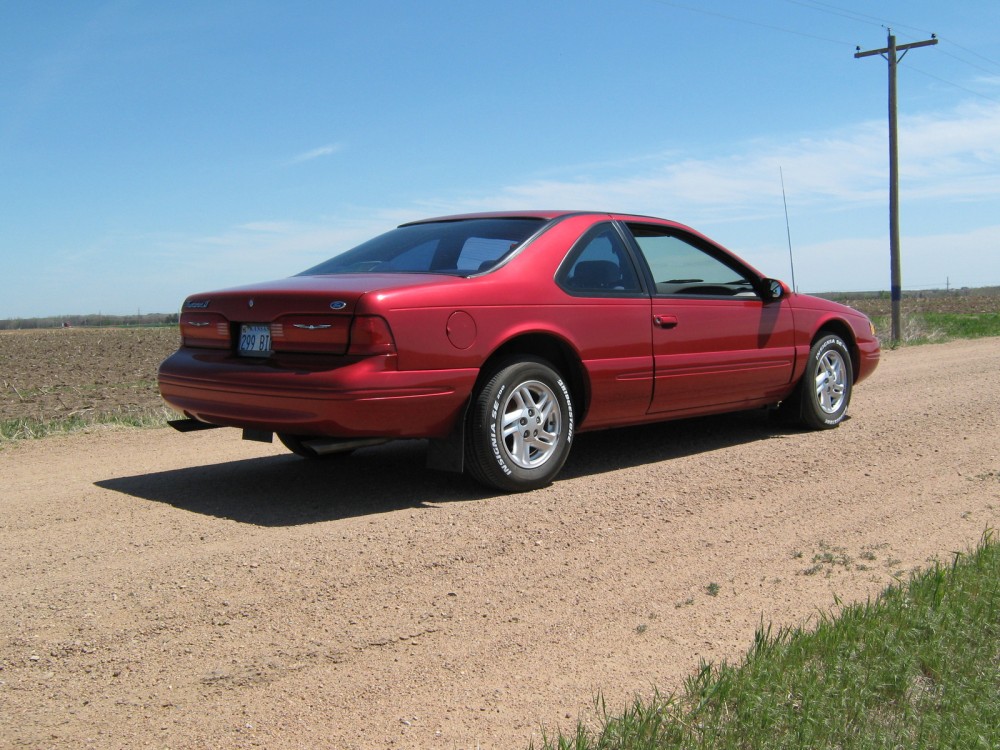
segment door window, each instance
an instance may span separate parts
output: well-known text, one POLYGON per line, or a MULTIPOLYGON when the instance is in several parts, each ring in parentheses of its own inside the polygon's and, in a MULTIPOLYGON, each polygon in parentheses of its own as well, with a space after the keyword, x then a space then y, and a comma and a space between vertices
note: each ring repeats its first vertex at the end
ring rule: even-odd
POLYGON ((694 239, 674 233, 666 233, 661 229, 639 225, 630 225, 630 229, 647 262, 652 275, 656 295, 739 296, 756 296, 752 282, 746 272, 696 244, 694 239))

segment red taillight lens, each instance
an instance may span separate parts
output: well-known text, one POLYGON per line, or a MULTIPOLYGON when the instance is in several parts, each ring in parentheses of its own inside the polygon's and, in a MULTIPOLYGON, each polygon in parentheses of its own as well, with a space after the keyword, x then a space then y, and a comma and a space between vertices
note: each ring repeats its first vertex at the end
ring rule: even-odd
POLYGON ((396 348, 390 328, 386 320, 378 316, 368 316, 360 315, 355 317, 351 328, 350 345, 348 354, 358 356, 387 355, 396 353, 396 348))
POLYGON ((229 321, 221 315, 210 313, 183 313, 180 318, 180 331, 183 345, 192 347, 225 349, 230 347, 230 328, 229 321))

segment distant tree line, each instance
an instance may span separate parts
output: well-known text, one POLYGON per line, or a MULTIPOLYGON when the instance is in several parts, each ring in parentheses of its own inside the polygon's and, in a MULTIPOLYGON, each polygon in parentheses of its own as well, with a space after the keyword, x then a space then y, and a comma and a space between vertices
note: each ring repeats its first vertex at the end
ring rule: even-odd
MULTIPOLYGON (((971 288, 967 287, 943 289, 903 290, 902 295, 904 299, 933 299, 945 297, 991 297, 1000 295, 1000 286, 971 288)), ((816 293, 813 295, 837 301, 872 299, 890 299, 890 293, 884 289, 880 291, 856 292, 840 292, 816 293)))
POLYGON ((176 325, 178 321, 178 313, 163 314, 156 313, 114 316, 99 314, 52 316, 48 317, 4 319, 0 320, 0 330, 42 329, 72 327, 150 327, 176 325))

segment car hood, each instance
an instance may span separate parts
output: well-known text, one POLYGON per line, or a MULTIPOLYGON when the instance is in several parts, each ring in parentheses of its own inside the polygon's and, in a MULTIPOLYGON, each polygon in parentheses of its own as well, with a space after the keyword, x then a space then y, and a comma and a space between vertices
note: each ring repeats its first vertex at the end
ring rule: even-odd
POLYGON ((864 313, 848 305, 823 298, 800 293, 795 293, 790 296, 793 306, 799 309, 807 309, 819 311, 827 311, 857 316, 866 320, 869 319, 864 313))

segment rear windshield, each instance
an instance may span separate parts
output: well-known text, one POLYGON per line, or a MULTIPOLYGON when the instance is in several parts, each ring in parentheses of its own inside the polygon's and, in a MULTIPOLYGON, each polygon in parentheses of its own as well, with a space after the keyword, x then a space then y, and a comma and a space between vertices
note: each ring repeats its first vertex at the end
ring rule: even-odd
POLYGON ((539 230, 545 222, 535 218, 487 218, 423 223, 403 226, 381 235, 299 274, 303 276, 378 272, 399 273, 435 273, 465 276, 488 270, 539 230))

